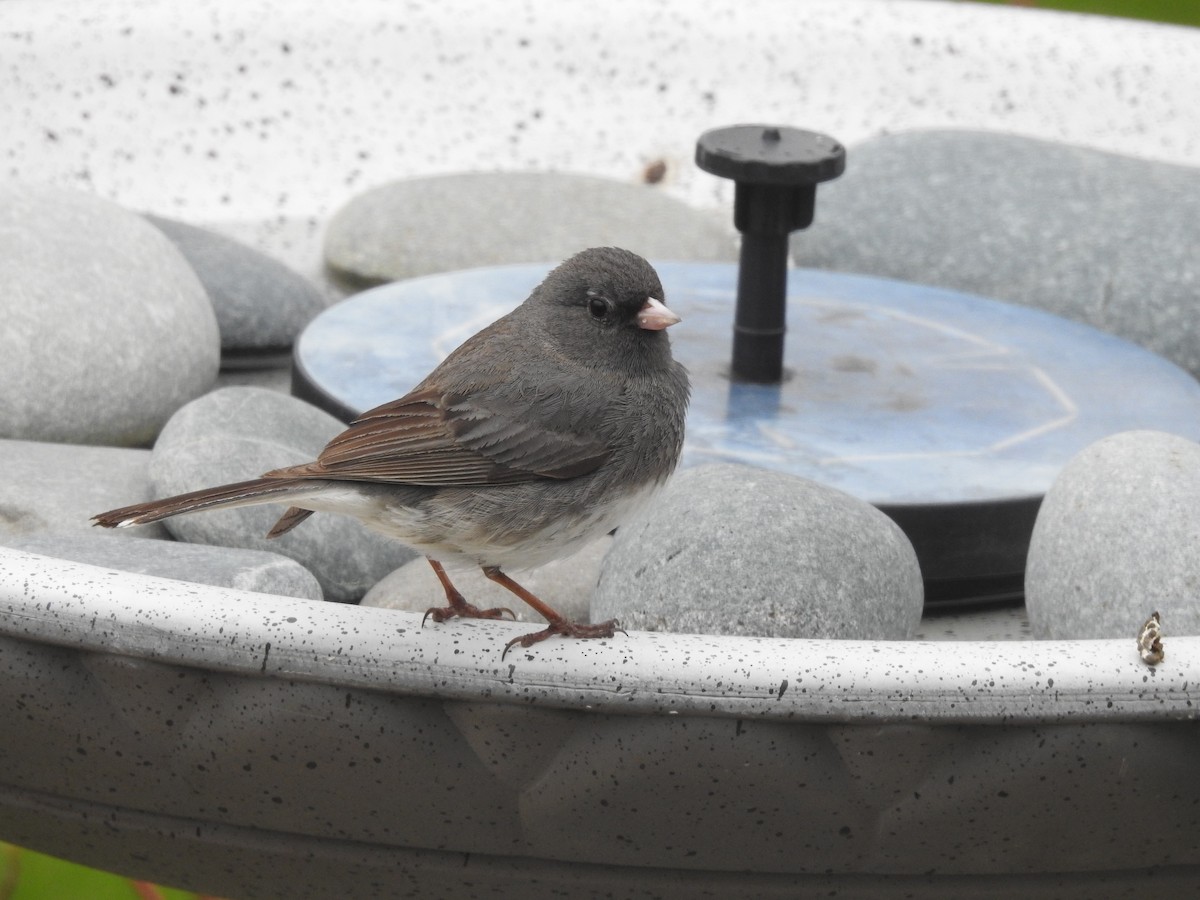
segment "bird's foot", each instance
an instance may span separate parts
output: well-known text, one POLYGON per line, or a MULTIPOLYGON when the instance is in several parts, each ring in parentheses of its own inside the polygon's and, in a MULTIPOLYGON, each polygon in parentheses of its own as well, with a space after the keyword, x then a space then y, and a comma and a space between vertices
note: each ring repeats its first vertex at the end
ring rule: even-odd
POLYGON ((454 617, 488 619, 502 619, 506 613, 515 622, 516 616, 510 608, 499 608, 481 609, 463 600, 445 607, 432 607, 427 610, 422 620, 422 628, 426 620, 432 618, 435 623, 440 623, 454 617))
POLYGON ((627 634, 616 619, 594 624, 584 624, 572 622, 565 619, 551 620, 546 628, 540 631, 520 636, 509 641, 505 646, 501 659, 503 660, 509 650, 516 645, 527 648, 552 636, 559 635, 566 637, 583 639, 594 638, 614 638, 616 630, 627 634))
POLYGON ((428 618, 432 618, 437 624, 455 617, 489 619, 501 619, 506 612, 511 619, 516 620, 515 614, 508 608, 479 609, 465 600, 463 596, 453 585, 440 562, 427 557, 429 563, 445 592, 448 605, 444 607, 432 607, 427 610, 422 620, 422 628, 428 618))

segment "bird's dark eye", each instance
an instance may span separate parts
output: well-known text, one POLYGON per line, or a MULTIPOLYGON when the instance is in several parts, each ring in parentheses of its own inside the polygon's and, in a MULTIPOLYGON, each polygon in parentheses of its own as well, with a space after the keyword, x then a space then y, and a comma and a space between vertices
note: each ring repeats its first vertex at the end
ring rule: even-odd
POLYGON ((593 319, 600 320, 604 319, 609 310, 609 302, 602 297, 594 296, 589 298, 587 303, 587 307, 589 314, 593 319))

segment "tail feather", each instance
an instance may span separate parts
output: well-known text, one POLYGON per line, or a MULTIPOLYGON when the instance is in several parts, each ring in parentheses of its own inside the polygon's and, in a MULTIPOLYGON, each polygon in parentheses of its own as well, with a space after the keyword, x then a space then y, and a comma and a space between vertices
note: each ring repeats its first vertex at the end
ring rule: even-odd
MULTIPOLYGON (((125 527, 153 523, 176 515, 218 508, 228 508, 272 502, 282 502, 290 495, 294 495, 300 487, 313 488, 312 479, 261 478, 200 490, 103 512, 92 517, 95 524, 107 528, 125 527)), ((288 527, 280 530, 283 520, 272 531, 272 535, 282 533, 308 516, 295 517, 290 509, 284 518, 293 520, 288 527)))
POLYGON ((293 506, 288 509, 268 532, 266 538, 275 538, 291 530, 304 521, 315 511, 293 506))

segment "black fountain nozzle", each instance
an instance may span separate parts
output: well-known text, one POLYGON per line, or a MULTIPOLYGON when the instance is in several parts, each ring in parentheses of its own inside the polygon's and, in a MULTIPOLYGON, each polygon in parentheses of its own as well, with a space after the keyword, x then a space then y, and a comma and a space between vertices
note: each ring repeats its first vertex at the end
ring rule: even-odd
POLYGON ((732 371, 733 379, 762 383, 777 383, 782 380, 784 339, 786 328, 786 288, 789 233, 808 227, 813 219, 817 184, 838 177, 845 169, 845 150, 839 142, 823 134, 785 127, 765 125, 741 125, 706 131, 697 141, 695 162, 703 171, 735 181, 734 225, 742 234, 734 331, 732 371))

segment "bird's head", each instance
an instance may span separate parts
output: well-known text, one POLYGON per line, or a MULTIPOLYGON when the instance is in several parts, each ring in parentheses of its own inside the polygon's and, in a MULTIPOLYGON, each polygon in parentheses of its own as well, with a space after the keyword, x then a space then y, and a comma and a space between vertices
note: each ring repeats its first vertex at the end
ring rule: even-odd
POLYGON ((551 271, 529 299, 544 318, 547 331, 556 346, 571 357, 599 366, 622 366, 633 368, 669 366, 672 362, 667 329, 681 318, 666 306, 663 288, 655 269, 639 255, 619 248, 603 247, 583 251, 568 259, 551 271))

